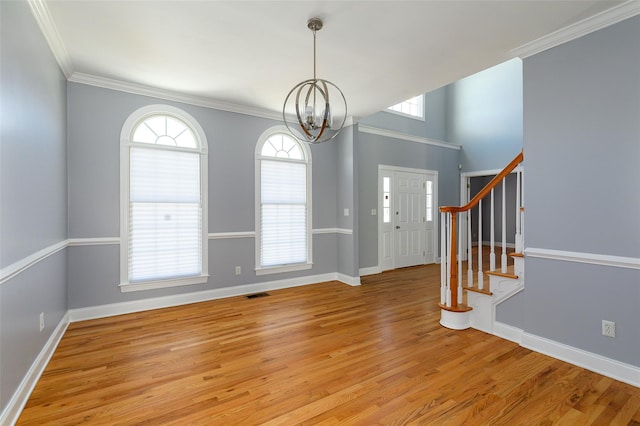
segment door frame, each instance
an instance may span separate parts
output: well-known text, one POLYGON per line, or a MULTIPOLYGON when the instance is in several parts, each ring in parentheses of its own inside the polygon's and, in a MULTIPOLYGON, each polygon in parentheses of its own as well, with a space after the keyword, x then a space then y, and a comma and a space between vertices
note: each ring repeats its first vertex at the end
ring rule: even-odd
MULTIPOLYGON (((391 268, 383 266, 382 262, 383 256, 383 242, 381 237, 383 233, 383 174, 402 172, 420 174, 424 176, 433 176, 434 180, 434 205, 433 224, 434 228, 433 239, 434 263, 438 263, 439 259, 438 253, 439 231, 439 220, 438 199, 439 195, 438 170, 433 170, 403 167, 379 164, 378 166, 377 207, 378 260, 378 270, 381 272, 385 270, 395 269, 395 259, 392 260, 391 268)), ((393 189, 395 182, 391 181, 391 186, 393 189)), ((391 208, 393 210, 394 206, 392 201, 391 208)), ((390 198, 393 200, 395 194, 390 198)), ((394 243, 392 241, 392 248, 394 243)))

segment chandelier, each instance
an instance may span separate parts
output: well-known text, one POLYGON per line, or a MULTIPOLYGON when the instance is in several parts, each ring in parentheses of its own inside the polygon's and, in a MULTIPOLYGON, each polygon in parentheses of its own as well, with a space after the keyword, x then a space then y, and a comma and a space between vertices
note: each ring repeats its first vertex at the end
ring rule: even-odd
POLYGON ((316 78, 316 34, 323 26, 322 20, 318 18, 312 18, 307 22, 307 26, 313 33, 313 78, 300 82, 290 91, 285 100, 283 108, 283 119, 286 126, 294 137, 301 141, 313 144, 328 141, 336 137, 345 124, 347 115, 347 104, 343 93, 336 85, 327 80, 316 78))

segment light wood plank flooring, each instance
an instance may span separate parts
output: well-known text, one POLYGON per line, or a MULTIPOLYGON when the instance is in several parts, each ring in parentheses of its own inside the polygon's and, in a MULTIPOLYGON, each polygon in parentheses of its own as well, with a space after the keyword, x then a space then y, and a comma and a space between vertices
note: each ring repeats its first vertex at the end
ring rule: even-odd
POLYGON ((522 348, 515 344, 475 330, 451 331, 438 325, 439 265, 403 269, 363 278, 360 288, 332 282, 270 292, 270 296, 251 300, 238 297, 71 324, 32 395, 18 423, 22 425, 145 425, 294 425, 385 425, 400 424, 501 425, 640 425, 640 389, 522 348))

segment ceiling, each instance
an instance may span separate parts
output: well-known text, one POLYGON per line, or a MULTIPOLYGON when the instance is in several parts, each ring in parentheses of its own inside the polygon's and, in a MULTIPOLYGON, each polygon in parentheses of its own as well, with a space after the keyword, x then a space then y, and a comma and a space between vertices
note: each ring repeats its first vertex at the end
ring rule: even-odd
POLYGON ((555 1, 485 0, 459 1, 187 1, 41 0, 67 56, 68 75, 109 79, 271 112, 280 112, 286 94, 298 82, 313 77, 313 36, 306 26, 307 19, 317 16, 324 20, 324 28, 317 33, 317 77, 330 80, 342 89, 348 102, 350 116, 363 117, 418 94, 430 91, 514 57, 512 50, 620 4, 613 1, 555 1))

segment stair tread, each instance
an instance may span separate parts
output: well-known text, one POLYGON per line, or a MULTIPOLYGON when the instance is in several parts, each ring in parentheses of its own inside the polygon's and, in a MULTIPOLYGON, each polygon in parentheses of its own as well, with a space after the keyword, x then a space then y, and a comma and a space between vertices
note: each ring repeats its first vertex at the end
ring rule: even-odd
POLYGON ((474 308, 472 308, 465 304, 461 303, 458 304, 457 307, 450 307, 440 303, 439 306, 442 309, 453 312, 465 312, 470 311, 474 308))
POLYGON ((516 252, 518 253, 510 253, 510 256, 513 257, 523 258, 524 256, 524 254, 520 252, 516 252))
POLYGON ((471 291, 474 292, 487 295, 492 295, 493 293, 489 290, 485 288, 481 289, 475 286, 471 287, 464 287, 463 290, 471 291))
POLYGON ((515 279, 518 279, 518 275, 517 275, 510 273, 503 273, 499 271, 486 271, 485 273, 488 275, 498 276, 503 277, 515 279))

